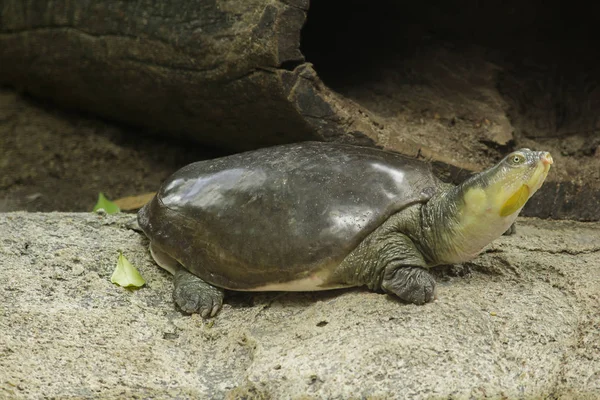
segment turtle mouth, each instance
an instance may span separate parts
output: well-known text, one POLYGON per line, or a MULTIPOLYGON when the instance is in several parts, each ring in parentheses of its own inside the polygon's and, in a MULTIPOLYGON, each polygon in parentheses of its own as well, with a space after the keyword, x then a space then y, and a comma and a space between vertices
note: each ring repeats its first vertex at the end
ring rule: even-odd
POLYGON ((540 161, 528 180, 524 183, 505 201, 500 210, 500 216, 505 217, 510 215, 521 209, 532 195, 541 187, 547 176, 552 163, 552 159, 549 153, 545 153, 540 159, 540 161))
POLYGON ((524 183, 513 195, 509 197, 502 207, 500 211, 500 216, 505 217, 514 213, 523 207, 529 198, 531 193, 530 185, 524 183))
POLYGON ((544 166, 549 168, 549 166, 553 164, 553 159, 550 153, 548 152, 542 153, 541 160, 544 166))
POLYGON ((532 194, 540 188, 545 180, 549 172, 551 166, 553 162, 551 157, 548 152, 548 158, 543 157, 533 173, 527 184, 533 189, 532 194))

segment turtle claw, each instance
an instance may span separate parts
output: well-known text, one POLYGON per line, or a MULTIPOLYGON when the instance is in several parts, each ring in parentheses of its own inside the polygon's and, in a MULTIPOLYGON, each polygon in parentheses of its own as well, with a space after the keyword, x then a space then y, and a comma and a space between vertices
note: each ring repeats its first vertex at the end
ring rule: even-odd
POLYGON ((215 316, 221 308, 223 300, 224 294, 223 290, 211 285, 185 270, 181 269, 176 272, 175 277, 173 296, 174 300, 183 312, 190 314, 197 313, 206 318, 215 316))
POLYGON ((201 315, 204 318, 214 317, 220 310, 222 306, 222 303, 217 303, 212 306, 212 308, 208 307, 206 308, 202 308, 201 315))
POLYGON ((214 305, 211 311, 210 316, 213 317, 219 312, 222 306, 222 303, 219 303, 214 305))

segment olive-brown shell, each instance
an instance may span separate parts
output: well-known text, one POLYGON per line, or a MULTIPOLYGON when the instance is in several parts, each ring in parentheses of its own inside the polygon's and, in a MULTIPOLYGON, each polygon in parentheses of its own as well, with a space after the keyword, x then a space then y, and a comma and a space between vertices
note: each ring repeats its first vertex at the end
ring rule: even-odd
POLYGON ((272 147, 194 163, 182 168, 165 181, 154 199, 139 212, 139 223, 153 244, 177 260, 188 270, 214 285, 234 289, 247 289, 271 283, 295 280, 323 267, 337 265, 370 233, 394 213, 411 204, 427 201, 440 187, 440 182, 431 172, 428 164, 378 149, 320 142, 305 142, 272 147))

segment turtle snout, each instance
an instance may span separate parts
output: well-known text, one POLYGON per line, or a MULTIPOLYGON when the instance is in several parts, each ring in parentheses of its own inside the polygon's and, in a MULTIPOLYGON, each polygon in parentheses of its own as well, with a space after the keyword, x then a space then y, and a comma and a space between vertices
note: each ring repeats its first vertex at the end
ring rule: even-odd
POLYGON ((541 154, 540 158, 542 162, 545 166, 554 164, 553 163, 553 159, 550 153, 548 152, 541 152, 541 154))

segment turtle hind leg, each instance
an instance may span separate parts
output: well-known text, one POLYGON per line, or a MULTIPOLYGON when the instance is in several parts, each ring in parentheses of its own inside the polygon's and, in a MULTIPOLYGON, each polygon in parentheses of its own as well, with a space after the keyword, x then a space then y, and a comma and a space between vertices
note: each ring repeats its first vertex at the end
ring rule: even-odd
POLYGON ((215 316, 218 313, 222 306, 224 295, 224 290, 211 285, 181 267, 174 272, 174 285, 173 298, 182 311, 189 314, 198 313, 204 318, 215 316))
POLYGON ((149 247, 151 255, 157 264, 162 268, 166 270, 175 276, 176 271, 181 268, 179 262, 168 254, 155 245, 151 242, 149 247))

